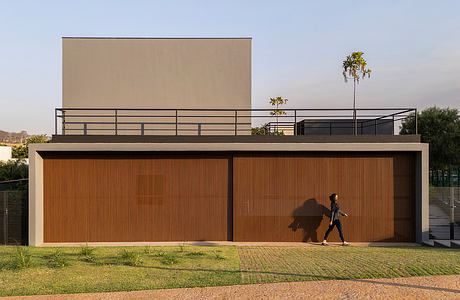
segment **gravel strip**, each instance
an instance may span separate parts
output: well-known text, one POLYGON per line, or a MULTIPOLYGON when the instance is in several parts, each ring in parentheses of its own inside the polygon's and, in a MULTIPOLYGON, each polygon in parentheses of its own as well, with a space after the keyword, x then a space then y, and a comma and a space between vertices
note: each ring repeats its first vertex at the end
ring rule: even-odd
POLYGON ((299 282, 293 282, 262 284, 193 288, 171 289, 141 291, 83 294, 52 295, 2 298, 3 299, 35 299, 39 300, 82 299, 186 299, 396 299, 400 298, 409 299, 460 299, 460 275, 447 275, 443 276, 409 277, 404 278, 382 279, 336 280, 299 282))

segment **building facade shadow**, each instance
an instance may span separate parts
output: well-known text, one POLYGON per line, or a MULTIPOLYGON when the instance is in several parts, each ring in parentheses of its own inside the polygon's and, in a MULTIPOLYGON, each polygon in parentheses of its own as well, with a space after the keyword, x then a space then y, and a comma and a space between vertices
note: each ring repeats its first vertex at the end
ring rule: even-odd
POLYGON ((318 242, 318 233, 317 231, 324 217, 330 217, 330 209, 321 204, 319 204, 315 198, 310 198, 304 202, 302 206, 298 207, 293 211, 292 215, 293 221, 288 227, 294 232, 298 230, 298 229, 302 229, 304 234, 302 241, 305 242, 311 241, 312 242, 318 242))

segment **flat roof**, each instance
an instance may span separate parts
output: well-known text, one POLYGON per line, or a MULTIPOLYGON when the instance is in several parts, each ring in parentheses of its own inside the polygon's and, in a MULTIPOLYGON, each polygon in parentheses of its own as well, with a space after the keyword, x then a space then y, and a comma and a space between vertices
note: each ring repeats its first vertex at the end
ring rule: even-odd
POLYGON ((289 143, 343 143, 347 144, 362 143, 420 143, 420 135, 344 135, 311 136, 299 135, 294 136, 286 135, 236 135, 238 136, 228 135, 215 136, 207 135, 198 136, 152 135, 67 135, 52 135, 52 143, 216 143, 220 144, 239 143, 249 144, 260 143, 280 143, 284 144, 289 143))
POLYGON ((252 39, 252 37, 70 37, 66 36, 60 38, 64 39, 252 39))

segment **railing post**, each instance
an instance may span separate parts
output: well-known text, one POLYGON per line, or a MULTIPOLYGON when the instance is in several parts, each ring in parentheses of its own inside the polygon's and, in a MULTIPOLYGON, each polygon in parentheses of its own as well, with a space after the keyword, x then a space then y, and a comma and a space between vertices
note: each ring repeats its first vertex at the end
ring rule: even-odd
POLYGON ((175 113, 175 134, 177 137, 178 133, 178 111, 176 108, 175 113))
POLYGON ((234 119, 235 117, 234 122, 234 134, 236 137, 237 133, 237 127, 238 117, 237 110, 235 110, 234 119))
POLYGON ((415 109, 415 134, 418 134, 418 123, 417 125, 418 121, 418 118, 417 109, 415 109))
POLYGON ((294 135, 297 135, 297 111, 295 108, 294 113, 294 135))
POLYGON ((201 136, 201 123, 198 123, 198 136, 201 136))
POLYGON ((393 114, 392 119, 393 130, 392 134, 394 135, 394 129, 395 121, 395 117, 393 114))
POLYGON ((118 112, 115 108, 115 135, 118 135, 118 112))
POLYGON ((141 135, 144 135, 144 123, 141 123, 141 135))
POLYGON ((375 118, 374 123, 374 135, 377 135, 377 121, 375 118))
POLYGON ((448 171, 448 184, 450 192, 450 218, 450 239, 452 240, 454 239, 455 221, 455 203, 454 199, 455 195, 455 189, 453 185, 452 183, 451 185, 451 174, 452 168, 453 167, 449 166, 448 171))
POLYGON ((357 116, 357 111, 355 107, 354 110, 354 118, 353 116, 354 120, 354 134, 355 136, 358 135, 358 131, 357 116))
POLYGON ((62 134, 65 135, 65 110, 63 110, 62 113, 62 134))
POLYGON ((57 135, 57 109, 55 109, 55 135, 57 135))
POLYGON ((84 135, 87 135, 87 124, 85 121, 84 125, 84 129, 83 132, 84 130, 84 135))
POLYGON ((460 189, 460 166, 458 166, 457 171, 457 185, 460 189))
POLYGON ((5 191, 4 194, 4 233, 5 245, 9 244, 8 243, 8 193, 9 195, 8 191, 5 191))

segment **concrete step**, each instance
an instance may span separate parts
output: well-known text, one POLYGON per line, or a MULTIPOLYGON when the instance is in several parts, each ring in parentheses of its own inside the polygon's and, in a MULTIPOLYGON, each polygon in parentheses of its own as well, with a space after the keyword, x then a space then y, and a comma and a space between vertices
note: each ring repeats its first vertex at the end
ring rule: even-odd
POLYGON ((434 242, 433 240, 429 240, 427 241, 423 241, 422 245, 424 246, 433 247, 434 247, 434 242))
POLYGON ((451 248, 453 248, 460 249, 460 240, 451 240, 451 248))
POLYGON ((449 248, 451 247, 451 241, 449 240, 433 240, 434 244, 434 247, 449 248))

